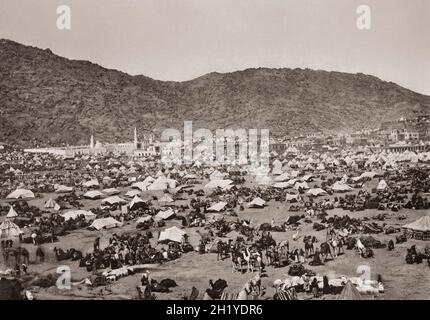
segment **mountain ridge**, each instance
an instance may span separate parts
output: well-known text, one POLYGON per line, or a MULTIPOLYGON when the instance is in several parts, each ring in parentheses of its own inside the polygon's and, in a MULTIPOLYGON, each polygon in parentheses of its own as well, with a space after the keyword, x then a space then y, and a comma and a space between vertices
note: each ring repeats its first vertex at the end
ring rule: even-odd
POLYGON ((273 134, 282 135, 302 133, 306 131, 346 132, 363 128, 378 128, 382 122, 410 115, 414 111, 429 111, 430 97, 402 87, 392 82, 384 81, 374 76, 360 73, 352 74, 342 72, 294 68, 250 68, 227 73, 212 72, 187 81, 161 81, 142 75, 130 75, 122 71, 106 68, 86 60, 72 60, 53 54, 51 50, 23 45, 10 40, 0 39, 0 134, 5 141, 27 146, 73 144, 88 144, 89 134, 94 134, 98 140, 109 142, 131 141, 132 129, 136 126, 139 131, 152 130, 158 132, 168 127, 181 129, 185 120, 192 120, 194 128, 205 127, 209 129, 224 128, 269 128, 273 134))

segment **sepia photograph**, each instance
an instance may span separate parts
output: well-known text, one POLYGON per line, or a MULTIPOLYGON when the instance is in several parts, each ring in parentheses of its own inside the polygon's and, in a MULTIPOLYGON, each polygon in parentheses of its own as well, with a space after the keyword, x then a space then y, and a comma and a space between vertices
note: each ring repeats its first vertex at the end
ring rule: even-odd
POLYGON ((161 314, 166 318, 226 315, 267 317, 267 300, 407 300, 430 300, 430 0, 0 0, 0 300, 131 300, 168 301, 161 314))

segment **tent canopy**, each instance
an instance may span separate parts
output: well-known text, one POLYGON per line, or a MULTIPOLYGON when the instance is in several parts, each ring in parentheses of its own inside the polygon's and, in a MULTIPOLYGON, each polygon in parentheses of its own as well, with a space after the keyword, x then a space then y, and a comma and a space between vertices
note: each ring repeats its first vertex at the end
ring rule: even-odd
POLYGON ((258 197, 256 198, 254 198, 248 205, 249 207, 254 208, 260 208, 264 207, 264 206, 266 202, 262 199, 258 197))
POLYGON ((17 212, 16 212, 12 206, 11 206, 7 215, 6 214, 6 218, 13 218, 18 216, 17 212))
POLYGON ((23 233, 19 227, 14 223, 8 219, 5 219, 0 226, 0 238, 4 239, 5 238, 10 238, 19 237, 19 235, 23 233))
POLYGON ((403 228, 409 229, 417 231, 430 231, 430 216, 428 215, 426 215, 411 223, 404 225, 403 228))
POLYGON ((17 189, 11 193, 7 196, 7 199, 24 199, 35 198, 35 197, 34 193, 30 190, 24 189, 17 189))
POLYGON ((107 217, 109 218, 103 218, 94 220, 90 227, 95 229, 97 230, 115 228, 113 227, 118 227, 122 226, 122 223, 118 221, 111 217, 107 217))
POLYGON ((172 227, 164 230, 160 232, 159 238, 158 242, 167 242, 171 241, 181 243, 183 236, 187 233, 175 226, 172 227))
POLYGON ((212 206, 208 208, 208 211, 214 211, 218 212, 224 210, 224 209, 227 204, 226 202, 222 202, 222 201, 217 203, 212 205, 212 206))
POLYGON ((66 221, 70 219, 75 219, 81 215, 85 216, 85 219, 88 221, 92 220, 96 218, 96 216, 93 212, 84 210, 72 210, 67 212, 66 212, 61 215, 66 221))
POLYGON ((350 280, 348 280, 337 300, 364 300, 363 298, 357 289, 352 283, 350 280))

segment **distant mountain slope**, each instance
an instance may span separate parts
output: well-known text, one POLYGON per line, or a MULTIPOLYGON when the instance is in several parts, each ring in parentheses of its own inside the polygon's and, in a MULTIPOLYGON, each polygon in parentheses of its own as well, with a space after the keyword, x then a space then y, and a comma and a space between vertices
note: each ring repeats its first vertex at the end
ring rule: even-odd
POLYGON ((193 128, 269 128, 273 134, 287 134, 318 130, 335 132, 378 127, 381 122, 406 116, 414 110, 430 110, 430 98, 369 75, 296 69, 250 69, 225 74, 213 73, 185 82, 162 82, 143 76, 131 76, 119 71, 106 69, 90 62, 70 60, 57 56, 50 51, 27 46, 8 40, 0 40, 0 139, 25 145, 72 144, 88 144, 89 135, 94 134, 99 140, 112 142, 129 141, 132 137, 133 126, 137 126, 141 130, 161 130, 167 127, 182 128, 184 120, 193 120, 193 128))

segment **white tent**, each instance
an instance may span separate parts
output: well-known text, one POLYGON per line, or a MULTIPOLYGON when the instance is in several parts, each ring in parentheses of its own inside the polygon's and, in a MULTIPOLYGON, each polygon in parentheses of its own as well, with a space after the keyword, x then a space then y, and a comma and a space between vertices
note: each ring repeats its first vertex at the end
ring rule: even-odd
POLYGON ((280 160, 276 159, 272 164, 273 164, 272 173, 274 175, 278 175, 282 174, 282 162, 280 160))
POLYGON ((209 211, 213 211, 218 212, 224 210, 224 209, 227 204, 226 202, 222 202, 222 201, 217 203, 212 205, 212 206, 207 209, 209 211))
POLYGON ((88 221, 92 220, 96 218, 96 215, 90 211, 82 210, 73 210, 66 212, 61 215, 65 220, 66 221, 70 219, 75 219, 81 215, 85 216, 85 219, 88 221))
POLYGON ((146 202, 138 196, 136 195, 132 200, 129 205, 129 208, 132 209, 137 206, 138 206, 139 203, 142 204, 146 202))
POLYGON ((373 178, 379 175, 378 174, 378 173, 373 171, 371 172, 365 172, 360 175, 361 178, 373 178))
POLYGON ((23 233, 17 225, 11 221, 7 219, 0 224, 0 238, 3 239, 8 238, 12 238, 19 237, 20 234, 23 233))
POLYGON ((103 196, 103 193, 99 192, 101 191, 95 190, 91 190, 93 191, 88 191, 82 196, 89 199, 95 199, 99 198, 103 196))
POLYGON ((6 218, 13 218, 18 216, 17 212, 16 212, 12 206, 11 206, 7 215, 6 214, 6 218))
POLYGON ((273 187, 282 189, 287 188, 291 185, 287 182, 277 182, 279 183, 275 183, 273 186, 273 187))
POLYGON ((277 182, 281 182, 285 181, 289 179, 289 174, 285 172, 286 173, 283 173, 280 175, 274 178, 274 181, 277 182))
POLYGON ((62 185, 55 185, 55 192, 58 193, 66 193, 71 192, 73 191, 73 187, 66 186, 62 185))
POLYGON ((266 202, 262 199, 258 197, 256 198, 254 198, 248 205, 248 207, 253 208, 260 208, 264 207, 264 206, 266 202))
POLYGON ((312 181, 312 179, 314 176, 310 174, 307 174, 300 178, 301 181, 307 181, 305 182, 312 181))
POLYGON ((144 180, 143 182, 148 184, 148 185, 154 182, 156 179, 152 178, 154 177, 148 176, 144 179, 144 180))
POLYGON ((138 195, 140 195, 141 191, 135 190, 129 190, 125 195, 125 196, 133 198, 134 197, 138 195))
POLYGON ((148 185, 147 190, 155 191, 160 190, 166 190, 169 188, 173 189, 174 188, 176 187, 176 180, 171 179, 167 179, 167 178, 163 176, 159 176, 149 187, 148 185))
POLYGON ((299 201, 301 197, 300 196, 299 194, 287 194, 286 197, 286 201, 292 202, 290 201, 294 200, 299 201))
POLYGON ((46 202, 44 206, 46 208, 54 208, 56 204, 56 202, 51 198, 49 198, 46 202))
POLYGON ((83 186, 88 188, 91 187, 97 187, 99 186, 99 182, 95 179, 91 180, 90 180, 83 183, 83 186))
POLYGON ((142 191, 148 190, 147 189, 150 184, 149 182, 143 182, 145 181, 141 182, 143 181, 139 182, 133 183, 131 187, 135 189, 139 189, 142 191))
POLYGON ((152 217, 148 215, 146 216, 141 217, 135 222, 138 224, 150 221, 152 220, 152 217))
POLYGON ((273 182, 271 178, 269 176, 265 175, 257 175, 256 178, 256 182, 260 185, 269 185, 273 182))
POLYGON ((155 215, 154 219, 157 220, 165 220, 175 215, 175 212, 171 209, 169 209, 165 211, 160 211, 155 215))
POLYGON ((115 195, 120 193, 120 191, 118 189, 114 188, 109 188, 101 190, 104 191, 102 192, 108 195, 115 195))
POLYGON ((196 179, 199 177, 195 174, 187 174, 182 178, 187 179, 196 179))
POLYGON ((309 187, 307 183, 308 182, 296 182, 294 186, 294 189, 299 190, 300 188, 303 189, 309 189, 309 187))
POLYGON ((91 228, 93 228, 97 230, 114 228, 115 227, 121 227, 122 225, 122 223, 118 221, 111 217, 107 217, 109 218, 103 218, 94 220, 90 227, 91 228))
POLYGON ((162 202, 169 203, 174 201, 168 194, 164 194, 163 197, 159 198, 158 201, 158 202, 162 202))
POLYGON ((333 191, 340 192, 345 192, 353 190, 353 188, 348 185, 347 184, 340 181, 336 181, 331 187, 333 191))
POLYGON ((388 186, 386 182, 384 181, 386 180, 381 180, 381 182, 380 180, 376 189, 379 191, 385 191, 383 190, 387 189, 388 186))
POLYGON ((411 223, 404 225, 403 228, 408 229, 410 229, 416 231, 430 231, 430 216, 428 215, 424 215, 426 216, 423 216, 417 220, 411 223))
POLYGON ((183 237, 186 233, 186 232, 179 228, 175 226, 172 227, 161 231, 159 237, 158 242, 167 242, 171 241, 180 243, 181 242, 183 237))
POLYGON ((127 201, 123 199, 118 196, 112 196, 107 198, 106 198, 102 200, 102 204, 103 204, 107 203, 111 205, 114 204, 123 204, 127 203, 127 201))
POLYGON ((24 189, 17 189, 11 193, 7 196, 7 199, 24 199, 35 198, 35 197, 34 193, 30 190, 24 189))
POLYGON ((228 179, 226 180, 212 180, 205 185, 204 188, 208 188, 208 189, 220 187, 220 188, 224 188, 231 184, 233 181, 228 179))
POLYGON ((210 174, 210 180, 220 180, 224 179, 225 175, 226 174, 219 172, 221 171, 216 170, 210 174))
POLYGON ((311 194, 315 196, 317 196, 326 194, 328 193, 324 190, 320 188, 313 188, 309 190, 308 190, 307 194, 311 194))

